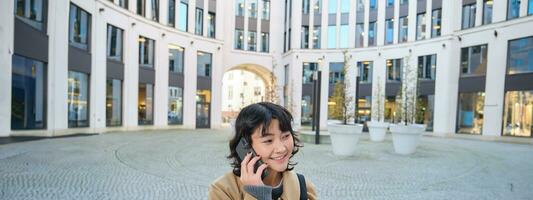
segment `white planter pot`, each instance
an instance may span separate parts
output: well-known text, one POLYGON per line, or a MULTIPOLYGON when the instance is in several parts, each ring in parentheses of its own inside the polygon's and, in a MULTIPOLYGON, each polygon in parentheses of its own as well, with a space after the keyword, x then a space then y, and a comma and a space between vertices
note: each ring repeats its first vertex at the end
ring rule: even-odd
POLYGON ((389 126, 389 123, 385 122, 374 121, 370 121, 366 123, 369 129, 370 140, 375 142, 379 142, 384 141, 387 130, 389 126))
POLYGON ((354 155, 361 132, 362 134, 363 125, 359 124, 344 125, 338 124, 328 124, 328 130, 330 134, 331 144, 333 149, 333 153, 336 155, 347 156, 354 155))
POLYGON ((390 130, 392 134, 393 142, 394 149, 396 153, 404 155, 408 155, 414 153, 418 145, 421 136, 425 129, 425 125, 413 124, 408 125, 390 124, 390 130))

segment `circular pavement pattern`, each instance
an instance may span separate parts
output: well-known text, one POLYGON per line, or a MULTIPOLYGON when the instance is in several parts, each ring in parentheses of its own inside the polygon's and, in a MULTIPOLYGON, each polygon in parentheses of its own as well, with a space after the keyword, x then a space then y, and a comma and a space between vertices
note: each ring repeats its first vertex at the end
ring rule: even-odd
MULTIPOLYGON (((175 130, 171 131, 157 131, 110 133, 101 135, 52 139, 0 145, 0 199, 206 199, 208 186, 216 178, 231 170, 227 156, 230 133, 226 130, 175 130)), ((317 145, 305 143, 300 152, 293 158, 298 164, 294 169, 316 185, 319 199, 531 199, 533 195, 533 146, 529 145, 441 138, 423 137, 416 153, 408 156, 396 155, 393 150, 390 134, 385 142, 379 143, 370 142, 367 135, 363 135, 358 144, 356 155, 349 157, 339 157, 332 154, 331 145, 317 145)))

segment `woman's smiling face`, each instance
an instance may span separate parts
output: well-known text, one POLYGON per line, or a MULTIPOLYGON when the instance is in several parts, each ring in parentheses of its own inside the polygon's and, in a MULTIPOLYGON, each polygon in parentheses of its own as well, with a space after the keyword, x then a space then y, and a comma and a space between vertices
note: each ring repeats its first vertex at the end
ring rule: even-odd
POLYGON ((252 136, 252 146, 257 155, 261 155, 261 160, 268 165, 268 170, 273 170, 279 172, 283 172, 287 169, 289 160, 292 154, 294 147, 294 141, 292 135, 290 131, 282 132, 280 129, 279 121, 276 119, 272 119, 269 126, 266 131, 264 135, 261 135, 261 131, 262 127, 257 127, 252 136))

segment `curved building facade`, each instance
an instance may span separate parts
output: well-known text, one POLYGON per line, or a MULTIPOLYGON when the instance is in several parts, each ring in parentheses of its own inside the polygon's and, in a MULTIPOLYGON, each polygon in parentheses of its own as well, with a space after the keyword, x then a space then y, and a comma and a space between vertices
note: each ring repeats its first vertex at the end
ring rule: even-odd
POLYGON ((503 1, 481 0, 446 1, 438 0, 248 0, 105 0, 85 1, 17 0, 2 2, 0 9, 0 66, 0 136, 34 135, 39 136, 53 136, 77 133, 95 133, 111 131, 180 128, 218 128, 227 120, 224 111, 232 96, 249 96, 238 90, 243 82, 224 80, 230 71, 243 70, 256 74, 264 87, 249 94, 277 96, 278 102, 293 111, 297 128, 312 125, 315 102, 320 102, 320 127, 326 130, 328 120, 334 120, 334 104, 331 100, 335 83, 342 79, 349 80, 358 121, 368 121, 382 114, 387 121, 394 121, 397 95, 403 83, 418 87, 417 121, 428 125, 428 130, 438 134, 461 133, 495 136, 532 136, 533 114, 533 1, 503 1), (405 70, 417 72, 417 81, 401 80, 405 70), (321 96, 314 98, 313 85, 320 85, 321 96), (312 77, 318 70, 322 74, 320 84, 312 77), (343 72, 345 58, 349 65, 347 73, 343 72))

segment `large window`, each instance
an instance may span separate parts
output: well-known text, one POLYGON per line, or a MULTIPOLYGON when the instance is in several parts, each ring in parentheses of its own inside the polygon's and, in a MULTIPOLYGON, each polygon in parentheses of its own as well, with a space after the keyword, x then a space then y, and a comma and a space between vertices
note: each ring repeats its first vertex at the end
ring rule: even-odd
POLYGON ((208 31, 207 36, 211 38, 215 38, 216 22, 216 17, 215 13, 209 12, 208 15, 208 31))
POLYGON ((358 48, 363 47, 364 45, 364 23, 357 23, 356 26, 355 43, 355 47, 358 48))
POLYGON ((68 74, 68 90, 67 94, 68 112, 68 128, 83 127, 89 127, 89 75, 81 72, 69 71, 68 74))
POLYGON ((401 81, 402 75, 402 71, 403 59, 388 59, 386 62, 387 77, 387 81, 401 81))
POLYGON ((518 18, 519 17, 520 9, 520 0, 508 0, 507 11, 507 17, 508 21, 510 19, 518 18))
POLYGON ((399 24, 398 39, 399 43, 406 42, 407 42, 408 36, 408 18, 406 17, 403 17, 399 18, 399 24))
POLYGON ((237 29, 235 29, 235 49, 239 49, 243 50, 244 48, 244 34, 243 30, 237 29))
POLYGON ((313 10, 314 14, 321 14, 322 8, 321 10, 322 6, 322 0, 312 0, 314 1, 313 10))
POLYGON ((235 15, 238 16, 244 16, 245 5, 244 0, 236 0, 235 3, 236 1, 236 6, 235 11, 236 11, 235 15))
POLYGON ((486 71, 487 63, 487 45, 480 45, 478 46, 466 47, 461 49, 461 76, 478 75, 485 75, 486 71))
POLYGON ((263 20, 269 20, 270 18, 270 0, 263 0, 263 4, 262 17, 263 20))
POLYGON ((154 21, 159 21, 159 0, 151 0, 151 14, 150 19, 154 21))
POLYGON ((335 25, 331 25, 329 26, 328 27, 328 32, 327 34, 328 38, 327 43, 328 41, 328 48, 336 48, 336 27, 335 25))
POLYGON ((360 82, 363 83, 371 83, 372 81, 372 77, 373 61, 360 61, 362 62, 357 62, 358 72, 358 74, 360 78, 360 82))
POLYGON ((178 73, 182 74, 183 73, 184 63, 184 48, 174 45, 169 45, 169 72, 178 73))
POLYGON ((269 33, 263 33, 265 32, 261 33, 261 52, 269 52, 269 33))
POLYGON ((196 15, 195 20, 196 18, 195 29, 195 34, 198 35, 203 35, 203 9, 199 8, 196 8, 196 15))
POLYGON ((337 1, 339 0, 329 0, 328 3, 328 13, 331 14, 335 14, 337 11, 337 6, 338 8, 337 3, 338 5, 337 1))
POLYGON ((432 131, 434 122, 433 123, 434 106, 435 96, 433 95, 419 95, 417 99, 416 104, 416 108, 415 119, 416 123, 421 124, 425 124, 426 126, 426 130, 428 131, 432 131))
POLYGON ((122 61, 122 57, 123 39, 123 30, 114 26, 108 24, 107 29, 107 59, 118 61, 122 61))
POLYGON ((339 47, 342 48, 348 48, 348 47, 349 41, 348 43, 349 35, 349 26, 347 25, 342 25, 340 26, 339 41, 339 47))
POLYGON ((432 54, 434 55, 419 56, 418 59, 418 78, 423 79, 431 80, 435 80, 436 76, 436 54, 432 54))
POLYGON ((309 14, 310 10, 310 0, 302 0, 302 10, 303 14, 309 14))
POLYGON ((526 37, 528 38, 523 38, 509 41, 508 50, 508 63, 507 74, 529 73, 533 73, 533 37, 526 37))
POLYGON ((257 41, 256 32, 248 32, 248 50, 251 51, 256 51, 257 48, 256 47, 257 41))
POLYGON ((248 10, 249 12, 248 17, 253 18, 257 18, 257 0, 251 0, 247 1, 249 2, 248 10))
POLYGON ((320 49, 321 47, 321 43, 320 45, 321 39, 321 26, 314 26, 313 33, 313 49, 320 49))
POLYGON ((349 13, 350 7, 350 0, 341 0, 341 13, 349 13))
POLYGON ((370 7, 369 5, 370 9, 371 10, 376 10, 377 8, 377 0, 369 0, 370 7))
POLYGON ((175 17, 176 3, 175 5, 176 0, 169 0, 168 3, 168 25, 172 27, 176 26, 175 25, 175 17))
POLYGON ((69 28, 69 44, 76 47, 87 50, 88 48, 89 29, 90 23, 90 15, 85 11, 74 4, 70 4, 69 28))
POLYGON ((475 92, 471 93, 459 93, 459 106, 457 128, 459 133, 478 134, 482 134, 483 118, 484 102, 485 96, 484 92, 475 92))
POLYGON ((183 122, 183 89, 179 87, 169 87, 168 111, 168 124, 182 124, 183 122))
POLYGON ((470 28, 475 26, 476 7, 476 4, 467 4, 469 5, 464 5, 462 9, 462 29, 470 28))
POLYGON ((309 26, 302 26, 301 35, 301 48, 304 49, 309 48, 309 26))
POLYGON ((431 33, 431 37, 437 37, 441 35, 441 20, 442 14, 441 9, 437 9, 432 11, 432 25, 431 29, 432 29, 431 33))
POLYGON ((15 130, 28 129, 42 129, 46 128, 46 85, 47 81, 46 68, 46 64, 42 62, 13 54, 12 61, 12 81, 11 112, 11 129, 15 130))
POLYGON ((46 0, 15 0, 15 14, 16 18, 21 20, 33 27, 37 29, 42 31, 44 28, 44 24, 43 22, 45 18, 46 14, 43 9, 45 4, 46 0))
POLYGON ((377 25, 375 21, 373 22, 369 22, 368 35, 368 46, 376 46, 377 42, 377 25))
POLYGON ((392 44, 393 42, 393 35, 394 23, 392 19, 389 19, 385 20, 385 44, 392 44))
POLYGON ((507 91, 505 94, 505 107, 503 121, 504 125, 503 129, 503 135, 510 136, 515 136, 532 137, 533 133, 533 90, 527 91, 507 91))
POLYGON ((420 13, 417 15, 416 36, 416 40, 421 40, 425 39, 426 35, 426 14, 424 13, 420 13))
POLYGON ((182 31, 187 31, 188 25, 188 4, 180 1, 179 8, 179 20, 178 29, 182 31))
POLYGON ((106 126, 122 126, 122 81, 117 79, 108 79, 106 82, 106 126))
POLYGON ((139 83, 138 100, 138 125, 149 125, 153 124, 153 118, 154 98, 154 86, 151 84, 143 83, 139 83))
POLYGON ((483 3, 483 17, 482 24, 488 24, 492 23, 492 19, 493 5, 493 0, 484 0, 483 3))
MULTIPOLYGON (((344 63, 338 62, 331 62, 329 65, 329 84, 332 85, 333 85, 344 80, 345 76, 344 72, 343 71, 344 63)), ((330 95, 332 95, 331 93, 330 95)))
POLYGON ((202 52, 198 51, 197 56, 197 76, 211 77, 212 67, 212 54, 210 53, 202 52))
POLYGON ((302 84, 311 84, 313 81, 313 74, 317 69, 318 71, 318 63, 303 63, 303 73, 302 71, 303 76, 302 80, 302 84))
POLYGON ((147 38, 143 36, 139 36, 139 66, 142 67, 153 68, 154 66, 155 45, 155 41, 151 39, 147 38))

